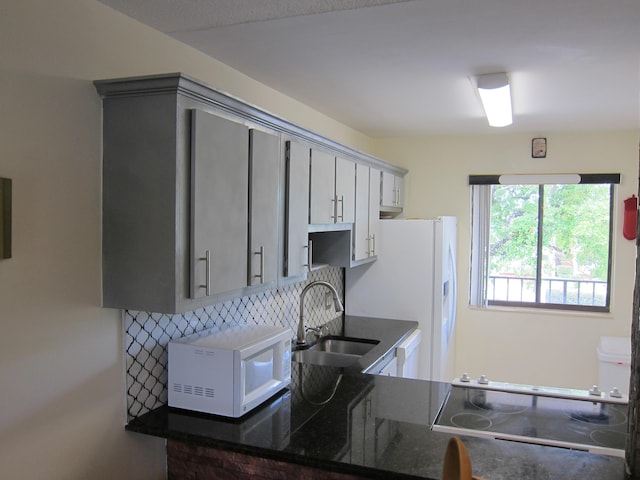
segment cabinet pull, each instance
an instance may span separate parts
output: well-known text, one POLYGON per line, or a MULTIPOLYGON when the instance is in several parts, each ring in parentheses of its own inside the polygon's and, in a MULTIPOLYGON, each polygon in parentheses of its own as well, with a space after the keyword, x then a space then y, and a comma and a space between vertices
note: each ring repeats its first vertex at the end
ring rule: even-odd
POLYGON ((330 218, 335 222, 337 222, 338 217, 337 212, 337 203, 338 201, 337 196, 335 196, 331 199, 332 207, 331 207, 333 214, 330 218))
POLYGON ((376 247, 375 238, 375 234, 374 234, 370 236, 370 237, 372 241, 372 247, 370 251, 370 256, 375 256, 376 254, 376 247))
POLYGON ((308 244, 303 246, 302 248, 307 250, 307 263, 303 264, 303 267, 307 267, 308 272, 311 272, 312 266, 312 240, 308 240, 308 244))
POLYGON ((264 283, 264 246, 260 246, 259 251, 255 252, 254 251, 254 255, 259 255, 260 257, 260 273, 255 275, 254 274, 254 278, 259 278, 260 282, 260 283, 264 283))
POLYGON ((210 278, 211 268, 210 270, 211 261, 210 250, 205 250, 205 257, 198 258, 200 261, 205 260, 205 284, 198 287, 204 288, 207 296, 211 296, 211 285, 210 278))
MULTIPOLYGON (((339 202, 341 205, 341 214, 339 215, 340 216, 336 215, 341 221, 344 221, 344 197, 342 194, 339 199, 336 201, 339 202)), ((337 215, 337 203, 336 205, 336 213, 337 215)))

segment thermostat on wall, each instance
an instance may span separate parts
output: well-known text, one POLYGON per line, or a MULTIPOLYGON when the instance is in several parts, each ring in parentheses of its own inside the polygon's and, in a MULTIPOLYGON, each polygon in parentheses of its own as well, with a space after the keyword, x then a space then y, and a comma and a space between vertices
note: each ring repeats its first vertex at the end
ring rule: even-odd
POLYGON ((531 153, 533 158, 545 158, 547 149, 547 142, 546 138, 538 137, 540 138, 532 138, 532 149, 531 153))

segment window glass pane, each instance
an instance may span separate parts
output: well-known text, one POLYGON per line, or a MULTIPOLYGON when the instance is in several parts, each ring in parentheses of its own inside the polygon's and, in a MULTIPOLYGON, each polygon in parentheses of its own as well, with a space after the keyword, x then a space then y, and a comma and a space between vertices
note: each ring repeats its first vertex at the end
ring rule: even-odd
POLYGON ((493 185, 492 190, 489 244, 489 263, 487 289, 487 299, 492 300, 515 302, 536 302, 536 280, 538 232, 538 215, 539 187, 535 185, 493 185))
POLYGON ((613 183, 587 183, 575 185, 500 185, 484 183, 472 184, 471 211, 472 229, 469 301, 471 305, 483 307, 489 305, 536 307, 588 311, 609 311, 612 244, 612 218, 615 178, 613 183))
POLYGON ((544 185, 542 238, 541 303, 606 306, 609 251, 609 238, 610 186, 605 184, 596 185, 544 185))

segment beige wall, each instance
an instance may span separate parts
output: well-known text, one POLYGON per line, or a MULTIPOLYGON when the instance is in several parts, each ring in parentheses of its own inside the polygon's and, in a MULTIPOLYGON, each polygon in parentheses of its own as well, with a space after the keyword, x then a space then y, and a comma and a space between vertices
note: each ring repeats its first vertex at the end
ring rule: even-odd
POLYGON ((0 6, 0 176, 13 178, 13 258, 0 261, 0 382, 0 476, 4 479, 157 479, 165 477, 164 441, 124 431, 125 410, 121 312, 100 308, 101 148, 101 102, 92 84, 93 79, 181 71, 326 136, 356 148, 368 149, 368 138, 336 122, 92 0, 4 0, 0 6))
POLYGON ((548 156, 544 159, 530 158, 531 139, 541 133, 519 134, 498 133, 484 136, 437 136, 421 138, 380 139, 376 141, 376 154, 407 168, 405 216, 426 218, 441 215, 455 215, 459 220, 458 265, 459 288, 456 368, 457 375, 465 371, 476 377, 483 374, 500 381, 580 388, 587 388, 598 381, 598 361, 596 350, 600 335, 630 336, 633 285, 635 274, 635 246, 633 241, 625 240, 621 234, 623 205, 621 201, 638 191, 638 130, 621 132, 558 133, 545 135, 548 139, 548 156), (578 314, 543 311, 499 309, 476 309, 468 306, 470 195, 467 179, 468 174, 599 172, 622 173, 616 200, 612 306, 610 314, 578 314))

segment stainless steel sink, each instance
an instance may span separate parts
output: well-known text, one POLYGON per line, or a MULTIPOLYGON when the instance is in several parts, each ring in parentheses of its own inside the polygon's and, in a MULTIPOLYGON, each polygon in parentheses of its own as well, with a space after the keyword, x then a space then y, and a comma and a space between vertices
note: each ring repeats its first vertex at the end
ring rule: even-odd
POLYGON ((297 362, 324 366, 341 367, 346 367, 355 363, 364 355, 376 346, 380 342, 376 340, 334 336, 322 337, 316 344, 306 349, 297 350, 293 352, 292 360, 297 362))
POLYGON ((310 348, 310 350, 342 354, 356 355, 361 356, 367 353, 376 346, 379 342, 378 340, 364 339, 347 337, 331 336, 330 336, 320 338, 317 343, 310 348))
POLYGON ((357 362, 361 357, 361 355, 355 355, 329 352, 307 349, 309 350, 302 350, 294 351, 292 357, 293 361, 304 364, 309 364, 334 367, 347 367, 357 362))

